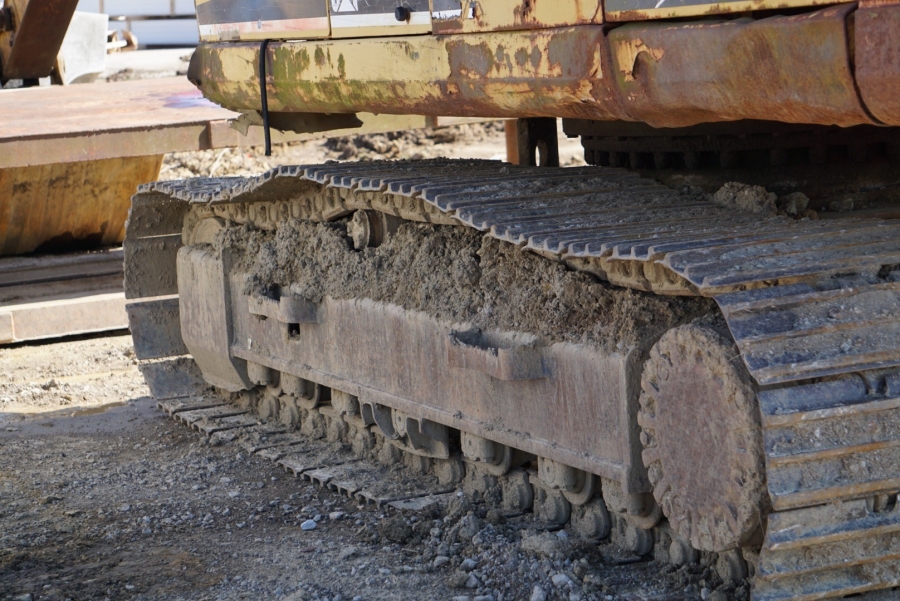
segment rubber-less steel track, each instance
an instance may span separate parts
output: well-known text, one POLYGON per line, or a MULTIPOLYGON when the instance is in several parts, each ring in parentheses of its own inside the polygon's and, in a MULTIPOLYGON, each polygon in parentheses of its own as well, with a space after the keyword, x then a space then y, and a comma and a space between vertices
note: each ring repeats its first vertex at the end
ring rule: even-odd
MULTIPOLYGON (((211 216, 269 227, 287 217, 328 221, 364 208, 419 221, 468 226, 622 286, 663 294, 709 296, 718 303, 748 370, 758 385, 765 447, 768 488, 774 511, 770 514, 753 593, 755 600, 820 599, 900 585, 900 512, 892 495, 900 488, 900 377, 890 371, 900 365, 900 279, 894 269, 900 262, 900 223, 874 220, 801 221, 730 212, 622 170, 606 168, 552 169, 517 167, 494 162, 437 160, 433 161, 282 167, 253 179, 203 179, 145 185, 135 198, 126 247, 126 295, 135 299, 175 294, 173 256, 182 243, 181 226, 211 216)), ((177 332, 166 330, 134 308, 131 315, 134 337, 148 340, 142 358, 154 359, 181 354, 177 332)), ((182 370, 172 361, 147 365, 148 378, 164 396, 182 370), (170 375, 155 379, 153 369, 170 375)))

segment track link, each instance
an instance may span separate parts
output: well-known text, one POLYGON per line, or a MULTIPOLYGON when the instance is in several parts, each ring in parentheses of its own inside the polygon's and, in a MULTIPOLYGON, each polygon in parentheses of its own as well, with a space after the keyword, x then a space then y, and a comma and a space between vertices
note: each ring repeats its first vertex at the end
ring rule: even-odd
MULTIPOLYGON (((870 220, 820 222, 738 215, 618 169, 598 168, 555 170, 509 166, 488 161, 431 161, 279 168, 253 179, 204 179, 147 185, 136 195, 126 248, 126 296, 160 304, 179 292, 173 268, 179 247, 212 242, 205 224, 238 222, 269 231, 288 218, 328 222, 363 210, 424 223, 464 225, 623 287, 662 294, 712 297, 718 304, 759 392, 769 496, 773 505, 759 557, 753 597, 760 600, 828 598, 900 585, 894 558, 897 480, 893 452, 900 440, 900 426, 892 414, 898 397, 896 367, 900 365, 895 268, 900 262, 900 223, 870 220)), ((154 360, 143 367, 152 391, 163 399, 184 396, 198 379, 178 337, 167 335, 177 328, 178 316, 169 311, 145 329, 131 322, 139 358, 154 360)), ((528 474, 537 510, 560 522, 583 517, 562 492, 578 495, 578 485, 566 481, 582 471, 542 458, 539 473, 528 474)), ((646 508, 627 508, 639 495, 623 494, 623 518, 610 526, 636 551, 649 552, 653 538, 646 508)), ((505 485, 492 479, 489 462, 470 461, 465 472, 471 488, 488 495, 505 485)), ((267 360, 227 338, 224 349, 255 364, 267 360)), ((737 578, 747 570, 740 555, 724 553, 720 562, 737 578)), ((691 548, 661 529, 656 546, 669 535, 671 556, 691 556, 691 548)), ((366 395, 357 385, 342 391, 337 378, 323 378, 319 384, 361 399, 366 395)), ((615 481, 603 481, 604 504, 615 506, 615 481)), ((362 429, 386 431, 385 424, 359 413, 362 429)), ((271 319, 277 310, 261 300, 255 315, 271 319)), ((303 306, 276 309, 293 312, 290 324, 302 325, 303 306)), ((242 415, 232 415, 234 428, 245 428, 242 415)), ((517 357, 505 369, 526 369, 517 357)), ((304 377, 317 382, 316 374, 307 370, 304 377)), ((420 426, 429 419, 410 415, 420 426)), ((757 564, 752 547, 744 551, 757 564)), ((219 406, 197 411, 223 411, 219 406)))

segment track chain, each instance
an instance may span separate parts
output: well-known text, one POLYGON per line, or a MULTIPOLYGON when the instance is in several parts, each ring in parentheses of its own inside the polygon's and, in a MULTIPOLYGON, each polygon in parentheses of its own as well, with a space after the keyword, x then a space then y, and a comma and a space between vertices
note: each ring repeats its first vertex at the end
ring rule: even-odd
MULTIPOLYGON (((900 586, 900 566, 895 558, 898 508, 894 450, 900 440, 900 425, 891 417, 900 393, 891 369, 900 366, 895 269, 900 262, 900 223, 874 220, 803 221, 736 214, 614 168, 591 168, 556 170, 510 166, 490 161, 429 161, 278 168, 252 179, 204 179, 146 185, 135 198, 135 205, 175 206, 185 220, 184 242, 202 219, 212 216, 267 229, 284 219, 333 220, 363 208, 420 222, 463 224, 622 286, 655 293, 712 296, 719 305, 751 375, 760 387, 769 492, 775 506, 759 558, 755 600, 819 599, 900 586), (826 431, 824 446, 804 447, 804 441, 821 438, 826 431), (872 427, 877 427, 877 442, 872 442, 872 427), (842 432, 828 440, 826 432, 842 432)), ((140 277, 125 280, 129 299, 176 294, 169 277, 174 236, 181 231, 162 218, 147 235, 135 234, 126 246, 127 270, 140 277)), ((190 360, 179 358, 148 363, 145 372, 159 372, 160 395, 184 392, 190 360), (183 374, 177 387, 166 373, 183 374)), ((568 521, 565 506, 530 474, 538 510, 568 521)), ((207 428, 210 434, 255 428, 244 415, 231 415, 228 429, 207 428)), ((635 528, 621 535, 636 551, 646 548, 645 529, 635 528)), ((490 475, 473 470, 485 494, 493 490, 490 475)), ((741 558, 720 560, 740 573, 741 558)), ((674 550, 670 556, 690 556, 690 551, 674 550)), ((136 344, 145 334, 135 330, 136 344)), ((327 474, 314 476, 327 484, 327 474)), ((217 406, 198 411, 222 411, 217 406)))

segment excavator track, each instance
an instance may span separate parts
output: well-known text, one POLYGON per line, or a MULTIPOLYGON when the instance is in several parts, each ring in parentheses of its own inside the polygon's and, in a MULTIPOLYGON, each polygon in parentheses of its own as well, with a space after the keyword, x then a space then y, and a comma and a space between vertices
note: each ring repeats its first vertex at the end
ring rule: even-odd
POLYGON ((900 430, 895 409, 900 397, 899 223, 875 220, 811 221, 737 213, 616 168, 546 169, 482 161, 432 161, 280 167, 256 178, 201 179, 148 184, 135 195, 126 238, 126 293, 135 348, 154 396, 192 413, 210 436, 260 428, 247 410, 282 421, 278 449, 300 444, 291 432, 348 441, 360 457, 396 453, 434 478, 434 487, 410 495, 438 493, 459 482, 513 511, 531 508, 549 521, 570 522, 590 537, 612 533, 641 555, 655 550, 677 564, 697 558, 697 549, 719 552, 720 571, 739 579, 746 575, 745 557, 754 571, 754 600, 831 598, 900 586, 897 452, 900 430), (664 333, 651 326, 622 348, 600 349, 565 338, 544 343, 530 332, 459 328, 459 321, 373 298, 312 297, 285 280, 248 284, 252 262, 222 241, 237 230, 284 237, 287 223, 326 223, 342 221, 357 252, 384 244, 404 221, 468 229, 591 279, 606 290, 630 289, 684 300, 664 333), (710 407, 709 442, 673 428, 680 416, 665 405, 691 404, 693 377, 714 368, 728 371, 718 384, 710 377, 711 397, 750 402, 710 407), (682 470, 723 440, 745 440, 747 445, 719 449, 725 469, 741 468, 710 483, 726 499, 707 513, 677 486, 694 481, 682 470), (217 400, 195 395, 203 382, 217 387, 217 400), (717 410, 728 427, 718 437, 717 410))

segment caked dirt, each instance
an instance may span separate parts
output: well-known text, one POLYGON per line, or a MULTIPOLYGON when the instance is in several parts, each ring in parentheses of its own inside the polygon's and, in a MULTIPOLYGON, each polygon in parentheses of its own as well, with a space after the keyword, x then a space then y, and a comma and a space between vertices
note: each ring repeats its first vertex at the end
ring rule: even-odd
POLYGON ((628 349, 656 339, 666 330, 714 309, 709 299, 658 296, 609 286, 589 274, 572 271, 560 264, 465 227, 405 223, 379 247, 354 251, 344 222, 316 223, 293 220, 270 232, 237 225, 223 230, 218 240, 219 247, 243 256, 239 269, 249 274, 248 291, 268 293, 276 284, 316 303, 326 296, 337 299, 366 298, 420 311, 447 322, 464 322, 483 329, 521 331, 539 336, 544 343, 566 342, 587 344, 608 352, 628 349))
POLYGON ((581 542, 573 534, 546 528, 529 515, 505 518, 488 506, 456 496, 449 505, 416 512, 373 508, 301 481, 231 444, 211 445, 155 408, 133 363, 126 335, 0 349, 0 368, 6 392, 0 402, 0 600, 172 599, 377 600, 523 599, 646 600, 749 599, 749 589, 722 585, 712 565, 697 564, 679 568, 632 556, 608 542, 581 542), (80 378, 93 387, 79 396, 65 391, 63 378, 80 378), (96 399, 115 400, 120 406, 84 407, 96 399), (34 394, 15 393, 17 406, 10 402, 12 386, 34 394), (310 519, 317 525, 312 531, 301 528, 310 519), (60 387, 42 387, 54 378, 60 387))

